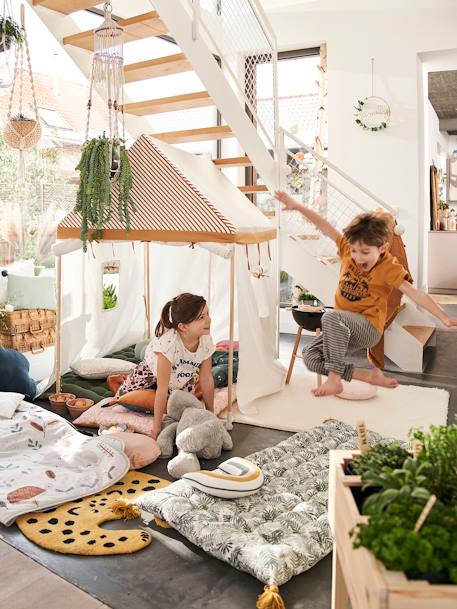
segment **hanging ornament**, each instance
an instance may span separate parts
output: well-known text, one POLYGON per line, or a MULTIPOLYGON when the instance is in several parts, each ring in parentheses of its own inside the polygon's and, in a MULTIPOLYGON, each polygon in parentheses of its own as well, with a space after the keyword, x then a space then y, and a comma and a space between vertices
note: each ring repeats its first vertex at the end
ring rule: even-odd
POLYGON ((12 8, 10 0, 3 0, 3 11, 0 17, 0 88, 7 88, 12 85, 13 75, 14 55, 16 46, 20 46, 23 41, 23 37, 21 29, 18 24, 14 21, 12 8))
POLYGON ((25 184, 25 164, 24 151, 36 145, 40 139, 41 135, 41 126, 39 121, 29 49, 27 35, 25 25, 25 12, 24 5, 21 5, 21 26, 23 39, 23 43, 17 48, 12 87, 10 96, 6 123, 3 132, 3 138, 6 144, 11 148, 19 150, 19 158, 18 179, 20 187, 25 184), (24 66, 24 56, 26 56, 28 72, 33 102, 34 119, 23 112, 24 66), (17 109, 17 113, 13 114, 12 110, 15 92, 19 87, 19 97, 17 109))
POLYGON ((111 189, 116 184, 118 189, 118 214, 126 229, 130 231, 130 211, 134 209, 130 194, 132 179, 129 160, 125 147, 124 98, 123 93, 124 77, 123 54, 123 29, 112 18, 112 9, 111 2, 104 2, 104 21, 94 32, 94 51, 90 84, 85 140, 80 161, 76 169, 80 171, 80 182, 74 211, 80 214, 82 219, 81 236, 84 251, 86 251, 88 238, 100 237, 104 223, 111 217, 111 189), (89 139, 90 121, 94 83, 107 105, 108 134, 104 133, 98 138, 89 139))
POLYGON ((371 60, 371 96, 358 100, 357 104, 355 107, 356 124, 366 130, 375 132, 385 129, 389 125, 391 111, 388 102, 383 98, 374 95, 374 57, 371 60))

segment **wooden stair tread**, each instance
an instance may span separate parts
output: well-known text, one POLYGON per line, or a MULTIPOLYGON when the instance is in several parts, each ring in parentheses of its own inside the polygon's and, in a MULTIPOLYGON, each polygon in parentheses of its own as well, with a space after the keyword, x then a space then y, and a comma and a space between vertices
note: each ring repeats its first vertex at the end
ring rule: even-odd
POLYGON ((207 91, 199 91, 201 92, 190 93, 161 98, 130 103, 125 104, 124 108, 126 113, 133 114, 137 116, 142 116, 173 111, 178 111, 214 105, 213 101, 210 97, 207 91))
POLYGON ((88 9, 100 4, 100 0, 33 0, 33 6, 41 6, 64 14, 68 14, 82 10, 88 9))
POLYGON ((263 211, 262 213, 267 217, 275 217, 276 214, 275 211, 263 211))
POLYGON ((183 53, 180 53, 172 55, 148 60, 136 63, 130 64, 124 66, 124 78, 126 83, 128 83, 185 72, 193 69, 189 61, 183 53))
MULTIPOLYGON (((150 37, 166 34, 168 31, 165 25, 161 20, 157 11, 153 11, 125 19, 121 19, 117 22, 124 28, 124 41, 125 43, 150 37)), ((88 50, 93 50, 93 37, 94 29, 63 37, 63 44, 76 46, 88 50)))
POLYGON ((425 326, 406 325, 402 327, 407 331, 419 341, 422 345, 426 344, 435 332, 435 327, 425 326))
POLYGON ((266 185, 247 185, 245 186, 239 186, 239 190, 245 194, 253 194, 257 193, 268 192, 268 189, 266 185))
POLYGON ((225 158, 217 159, 213 159, 214 165, 221 169, 235 167, 247 167, 252 166, 252 163, 248 156, 242 156, 240 157, 225 158))
POLYGON ((221 126, 210 127, 161 133, 155 133, 151 134, 151 137, 170 143, 184 143, 201 141, 205 141, 235 137, 229 126, 225 125, 221 126))

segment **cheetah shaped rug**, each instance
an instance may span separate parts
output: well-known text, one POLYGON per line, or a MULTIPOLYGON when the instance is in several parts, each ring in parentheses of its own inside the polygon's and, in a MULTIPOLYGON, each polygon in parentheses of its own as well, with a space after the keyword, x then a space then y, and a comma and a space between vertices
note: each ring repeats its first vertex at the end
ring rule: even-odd
POLYGON ((104 522, 136 517, 137 514, 126 509, 127 503, 139 498, 143 493, 167 486, 170 482, 155 477, 149 474, 131 471, 120 481, 116 483, 105 491, 52 508, 42 512, 31 513, 20 516, 16 521, 17 526, 26 537, 43 548, 65 554, 92 555, 112 555, 136 552, 148 546, 152 540, 150 534, 140 529, 113 530, 99 527, 104 522))

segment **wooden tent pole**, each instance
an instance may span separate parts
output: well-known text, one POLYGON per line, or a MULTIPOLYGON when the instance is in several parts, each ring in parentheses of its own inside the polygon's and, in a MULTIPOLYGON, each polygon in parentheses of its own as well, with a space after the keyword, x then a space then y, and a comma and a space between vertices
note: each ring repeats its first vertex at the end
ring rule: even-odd
POLYGON ((228 410, 227 421, 230 426, 232 423, 232 416, 231 412, 232 408, 233 384, 233 363, 234 341, 234 300, 235 278, 235 249, 234 247, 230 261, 230 307, 229 330, 229 351, 228 374, 228 410))
POLYGON ((61 287, 62 266, 61 255, 57 255, 56 258, 56 331, 55 354, 55 364, 56 386, 56 393, 61 393, 61 325, 62 321, 61 316, 61 299, 62 285, 61 287))
POLYGON ((146 320, 147 324, 146 331, 146 338, 149 339, 151 338, 151 330, 150 307, 150 253, 149 242, 144 242, 144 289, 145 293, 144 295, 146 314, 146 320))

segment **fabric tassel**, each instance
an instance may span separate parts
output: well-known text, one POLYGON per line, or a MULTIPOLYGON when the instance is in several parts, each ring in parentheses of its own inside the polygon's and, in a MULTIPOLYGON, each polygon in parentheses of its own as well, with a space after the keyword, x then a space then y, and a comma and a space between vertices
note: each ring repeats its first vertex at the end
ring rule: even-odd
POLYGON ((154 517, 156 525, 162 528, 173 528, 172 525, 158 517, 154 517))
POLYGON ((279 588, 275 585, 265 585, 263 593, 258 597, 256 605, 256 609, 286 609, 284 602, 279 592, 279 588))
POLYGON ((113 513, 121 517, 126 520, 131 520, 140 517, 140 508, 136 505, 124 499, 120 499, 113 503, 112 509, 113 513))
POLYGON ((24 149, 20 148, 19 151, 18 174, 18 184, 19 188, 24 188, 25 186, 26 180, 25 157, 25 153, 24 149))

